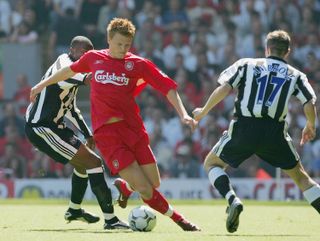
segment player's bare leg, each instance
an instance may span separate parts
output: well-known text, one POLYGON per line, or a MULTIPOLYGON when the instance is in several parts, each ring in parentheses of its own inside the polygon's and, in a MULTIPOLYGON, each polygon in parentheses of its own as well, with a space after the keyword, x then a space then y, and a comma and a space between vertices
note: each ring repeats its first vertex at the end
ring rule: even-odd
MULTIPOLYGON (((157 164, 153 163, 152 164, 142 165, 141 166, 142 170, 147 178, 151 184, 153 188, 158 188, 160 185, 161 180, 160 179, 160 175, 157 164)), ((191 223, 183 217, 181 220, 175 222, 184 230, 187 231, 200 231, 200 228, 195 225, 191 223)))
POLYGON ((230 183, 229 177, 224 170, 228 165, 224 162, 217 156, 214 153, 210 152, 207 156, 204 163, 204 167, 208 174, 208 179, 209 177, 210 182, 228 202, 229 206, 227 208, 227 212, 228 214, 226 224, 227 231, 231 233, 237 231, 239 224, 239 217, 243 209, 243 205, 240 199, 236 195, 230 183))
MULTIPOLYGON (((133 189, 127 182, 120 178, 117 178, 113 183, 118 190, 119 191, 119 195, 117 201, 120 207, 122 208, 126 208, 128 199, 134 190, 133 189)), ((142 165, 140 166, 146 177, 153 188, 158 188, 160 185, 161 179, 160 181, 160 176, 159 171, 157 165, 153 163, 153 164, 142 165)))
POLYGON ((300 161, 299 161, 295 167, 291 169, 287 170, 282 169, 289 177, 293 179, 293 180, 297 185, 303 193, 304 196, 309 203, 320 213, 320 186, 314 181, 311 178, 306 172, 303 167, 300 161))
POLYGON ((88 175, 89 180, 91 188, 97 199, 100 207, 103 213, 105 221, 104 229, 129 229, 130 227, 126 223, 121 221, 114 213, 114 208, 112 202, 112 198, 111 191, 106 182, 104 178, 104 171, 102 167, 102 163, 100 157, 95 154, 92 150, 85 146, 86 145, 81 144, 77 153, 74 157, 70 162, 73 166, 78 167, 85 168, 88 175))
POLYGON ((164 215, 169 217, 180 226, 183 230, 188 231, 200 231, 200 228, 186 220, 184 217, 171 207, 163 195, 156 189, 153 186, 150 182, 144 171, 150 170, 149 174, 158 172, 151 166, 156 164, 148 164, 149 168, 148 166, 143 169, 139 166, 137 162, 133 162, 133 163, 124 169, 119 172, 119 174, 125 181, 129 183, 132 188, 139 193, 143 201, 147 204, 152 208, 164 215))

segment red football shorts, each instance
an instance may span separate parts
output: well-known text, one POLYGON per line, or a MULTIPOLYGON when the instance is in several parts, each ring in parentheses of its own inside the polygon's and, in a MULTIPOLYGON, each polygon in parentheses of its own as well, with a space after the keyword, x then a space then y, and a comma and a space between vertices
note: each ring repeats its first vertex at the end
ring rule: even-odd
POLYGON ((149 140, 148 136, 146 132, 142 130, 131 130, 125 121, 120 121, 115 123, 105 125, 99 128, 94 134, 94 138, 96 145, 105 161, 107 166, 112 174, 115 175, 120 171, 124 169, 128 166, 135 161, 137 161, 139 165, 143 165, 152 163, 156 163, 155 157, 149 145, 149 140))

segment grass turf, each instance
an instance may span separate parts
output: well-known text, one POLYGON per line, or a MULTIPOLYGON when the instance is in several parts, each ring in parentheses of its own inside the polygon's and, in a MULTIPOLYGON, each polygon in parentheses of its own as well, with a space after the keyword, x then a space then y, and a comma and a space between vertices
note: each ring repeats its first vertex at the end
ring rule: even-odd
MULTIPOLYGON (((201 227, 203 231, 194 233, 184 232, 167 217, 157 214, 157 224, 153 232, 145 233, 126 231, 103 231, 103 221, 91 225, 79 222, 66 223, 63 218, 64 213, 67 208, 68 200, 16 199, 0 200, 0 241, 49 241, 64 240, 68 241, 97 240, 128 241, 189 241, 193 240, 202 241, 273 241, 315 241, 320 240, 319 221, 319 216, 315 210, 304 202, 261 202, 244 200, 244 211, 241 215, 239 228, 236 233, 230 234, 225 230, 226 210, 225 201, 175 201, 171 202, 183 215, 201 227)), ((130 209, 142 203, 137 201, 130 201, 130 206, 125 210, 115 207, 115 212, 121 219, 126 220, 130 209)), ((95 202, 85 202, 83 206, 86 210, 103 216, 95 202)))

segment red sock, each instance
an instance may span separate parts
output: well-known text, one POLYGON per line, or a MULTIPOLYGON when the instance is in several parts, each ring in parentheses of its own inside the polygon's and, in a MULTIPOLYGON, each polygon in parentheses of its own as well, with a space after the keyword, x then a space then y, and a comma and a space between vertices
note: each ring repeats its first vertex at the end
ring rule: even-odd
POLYGON ((119 178, 120 181, 121 179, 120 185, 121 191, 123 194, 124 195, 127 197, 129 197, 132 193, 132 191, 127 188, 127 184, 125 180, 119 178))
POLYGON ((163 214, 170 217, 173 221, 177 222, 184 218, 181 215, 171 207, 165 198, 160 192, 155 189, 153 189, 153 194, 151 199, 147 200, 145 200, 143 199, 144 202, 149 205, 149 206, 162 214, 163 214))

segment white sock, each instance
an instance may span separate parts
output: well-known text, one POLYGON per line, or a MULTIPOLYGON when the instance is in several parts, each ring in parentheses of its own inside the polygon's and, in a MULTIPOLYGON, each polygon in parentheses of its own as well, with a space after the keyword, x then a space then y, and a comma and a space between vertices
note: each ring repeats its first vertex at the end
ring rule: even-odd
POLYGON ((103 168, 101 167, 95 167, 97 168, 88 169, 86 170, 87 174, 88 174, 103 173, 103 168))
POLYGON ((233 191, 235 190, 231 190, 226 194, 225 199, 228 201, 231 196, 236 196, 235 192, 233 191))
POLYGON ((166 216, 171 217, 172 216, 174 212, 173 213, 173 208, 170 204, 166 213, 163 214, 166 216))
POLYGON ((308 189, 303 192, 304 197, 305 197, 309 204, 310 204, 317 199, 320 198, 320 187, 317 183, 317 185, 315 185, 308 189))
POLYGON ((105 213, 103 214, 105 219, 106 220, 110 220, 115 217, 114 213, 110 214, 111 213, 105 213))
POLYGON ((79 204, 73 203, 70 199, 69 204, 69 206, 71 209, 78 210, 81 208, 81 204, 79 204))
POLYGON ((217 178, 223 175, 226 175, 227 176, 226 172, 221 168, 219 167, 214 167, 209 170, 208 175, 209 180, 213 187, 214 185, 214 183, 217 178))

